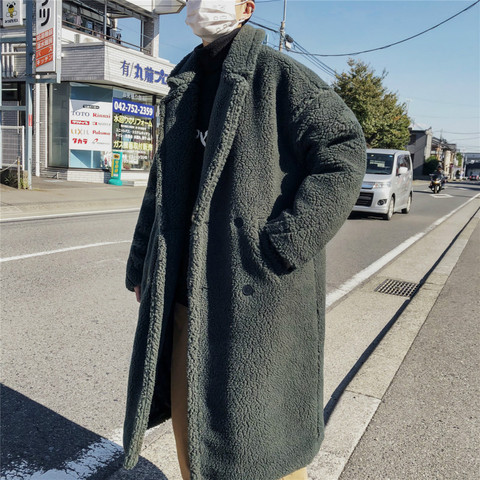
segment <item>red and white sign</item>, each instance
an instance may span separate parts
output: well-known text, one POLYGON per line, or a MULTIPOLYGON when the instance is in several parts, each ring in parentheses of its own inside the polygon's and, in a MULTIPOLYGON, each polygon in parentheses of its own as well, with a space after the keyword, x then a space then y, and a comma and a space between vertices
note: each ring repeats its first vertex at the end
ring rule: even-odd
POLYGON ((62 4, 61 0, 36 0, 36 73, 56 73, 59 66, 61 44, 61 20, 62 4))
POLYGON ((94 151, 111 152, 112 148, 112 104, 109 102, 97 102, 89 100, 70 99, 69 132, 69 148, 72 150, 85 150, 94 151))

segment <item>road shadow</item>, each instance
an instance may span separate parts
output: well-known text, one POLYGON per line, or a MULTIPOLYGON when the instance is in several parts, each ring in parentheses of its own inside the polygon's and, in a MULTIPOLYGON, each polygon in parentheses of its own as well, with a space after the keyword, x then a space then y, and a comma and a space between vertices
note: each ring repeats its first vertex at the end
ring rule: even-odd
MULTIPOLYGON (((365 212, 353 212, 353 211, 348 215, 348 220, 355 220, 376 221, 385 221, 385 219, 380 215, 382 214, 376 214, 365 212)), ((396 216, 394 216, 391 221, 393 221, 395 217, 396 216)))
MULTIPOLYGON (((4 385, 0 385, 1 422, 0 451, 0 475, 2 480, 25 480, 39 477, 47 479, 58 478, 101 480, 108 478, 121 468, 123 460, 123 447, 73 422, 16 391, 4 385)), ((134 479, 167 480, 166 476, 157 467, 146 460, 142 458, 137 467, 117 478, 134 479), (148 476, 144 476, 141 472, 148 472, 148 476)))

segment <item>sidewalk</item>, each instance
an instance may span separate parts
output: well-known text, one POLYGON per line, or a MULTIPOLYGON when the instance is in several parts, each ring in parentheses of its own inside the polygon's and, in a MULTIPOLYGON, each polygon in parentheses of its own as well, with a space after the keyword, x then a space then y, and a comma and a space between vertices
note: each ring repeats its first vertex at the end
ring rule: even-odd
POLYGON ((341 480, 375 479, 474 479, 480 476, 480 458, 478 450, 480 443, 480 377, 478 371, 480 363, 480 331, 479 327, 480 309, 480 226, 477 218, 474 225, 469 226, 472 233, 460 257, 388 390, 384 396, 374 417, 340 477, 341 480))
MULTIPOLYGON (((480 249, 480 218, 477 199, 476 214, 466 225, 428 276, 419 291, 403 310, 385 335, 345 388, 326 427, 326 436, 319 455, 310 467, 310 478, 317 480, 373 480, 461 479, 470 480, 478 477, 479 467, 478 446, 480 442, 480 378, 477 371, 480 360, 479 345, 480 289, 479 257, 480 249)), ((395 270, 395 265, 389 265, 386 269, 395 270)), ((411 251, 401 255, 406 257, 411 251)))
POLYGON ((68 213, 94 212, 131 209, 139 209, 146 187, 117 186, 101 183, 89 183, 58 180, 39 177, 33 177, 32 190, 19 190, 0 184, 0 217, 2 221, 33 216, 51 215, 56 216, 68 213))

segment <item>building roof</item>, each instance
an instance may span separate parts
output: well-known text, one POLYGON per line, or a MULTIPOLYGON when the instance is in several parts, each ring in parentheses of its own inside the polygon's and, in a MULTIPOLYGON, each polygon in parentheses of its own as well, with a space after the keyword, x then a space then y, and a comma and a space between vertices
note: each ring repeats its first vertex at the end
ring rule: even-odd
POLYGON ((433 137, 432 140, 432 148, 436 147, 440 147, 440 148, 449 150, 454 151, 456 151, 457 147, 456 143, 451 143, 447 141, 447 140, 443 138, 433 137))
POLYGON ((427 125, 412 122, 409 127, 410 130, 413 131, 420 131, 424 132, 428 130, 431 130, 431 127, 425 126, 427 125))

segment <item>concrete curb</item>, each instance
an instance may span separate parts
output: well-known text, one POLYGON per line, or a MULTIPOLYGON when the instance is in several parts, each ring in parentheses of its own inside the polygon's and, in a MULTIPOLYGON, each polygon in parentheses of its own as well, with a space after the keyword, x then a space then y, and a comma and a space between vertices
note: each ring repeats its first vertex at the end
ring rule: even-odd
POLYGON ((324 441, 319 454, 309 468, 309 478, 313 480, 338 480, 348 461, 367 428, 402 363, 429 314, 480 219, 479 210, 469 221, 445 253, 439 263, 425 281, 417 293, 408 304, 399 317, 347 386, 339 400, 327 424, 324 441))
POLYGON ((76 212, 72 211, 68 213, 52 213, 40 215, 30 216, 29 217, 28 213, 24 216, 20 216, 8 218, 0 218, 0 224, 12 223, 17 222, 37 220, 53 219, 58 218, 65 218, 83 216, 102 215, 106 214, 123 213, 127 213, 138 212, 140 209, 140 207, 134 207, 130 208, 121 208, 106 210, 94 210, 80 211, 76 212))

